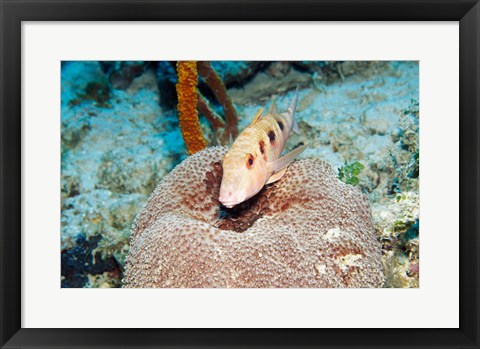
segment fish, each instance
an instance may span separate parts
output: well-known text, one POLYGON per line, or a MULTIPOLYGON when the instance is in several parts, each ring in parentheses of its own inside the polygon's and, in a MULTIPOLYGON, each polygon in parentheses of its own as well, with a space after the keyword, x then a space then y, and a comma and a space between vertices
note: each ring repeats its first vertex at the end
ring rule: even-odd
POLYGON ((303 145, 281 157, 283 149, 291 131, 299 133, 298 125, 294 117, 298 99, 298 87, 296 93, 286 112, 279 114, 274 99, 267 113, 263 115, 264 108, 260 109, 255 115, 251 124, 240 133, 222 159, 223 175, 220 188, 219 199, 220 203, 227 208, 231 208, 247 200, 255 195, 267 184, 273 183, 283 177, 290 163, 301 153, 306 149, 307 145, 303 145))

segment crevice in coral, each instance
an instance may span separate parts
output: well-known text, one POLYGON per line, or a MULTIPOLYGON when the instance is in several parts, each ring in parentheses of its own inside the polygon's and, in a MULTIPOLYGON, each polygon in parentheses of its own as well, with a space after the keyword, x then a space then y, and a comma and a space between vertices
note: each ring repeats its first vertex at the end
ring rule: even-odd
POLYGON ((269 196, 273 193, 275 185, 273 184, 265 186, 260 192, 251 198, 232 208, 227 208, 220 204, 218 200, 221 182, 223 174, 223 168, 221 162, 216 162, 212 164, 212 170, 206 172, 204 182, 212 198, 212 201, 217 204, 217 208, 210 224, 222 230, 229 230, 241 233, 246 231, 250 227, 260 218, 270 212, 269 201, 269 196))

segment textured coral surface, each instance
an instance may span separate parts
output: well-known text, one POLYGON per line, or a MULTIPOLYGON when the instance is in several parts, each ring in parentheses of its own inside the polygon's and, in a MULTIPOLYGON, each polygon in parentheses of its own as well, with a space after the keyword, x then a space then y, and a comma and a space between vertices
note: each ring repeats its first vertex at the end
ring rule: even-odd
POLYGON ((222 175, 221 160, 227 148, 212 147, 193 155, 180 164, 162 180, 136 219, 132 233, 130 251, 127 258, 124 287, 381 287, 384 279, 380 242, 376 239, 367 198, 357 189, 339 181, 330 165, 318 159, 307 159, 294 162, 281 180, 267 187, 240 207, 228 210, 218 204, 218 190, 222 175))

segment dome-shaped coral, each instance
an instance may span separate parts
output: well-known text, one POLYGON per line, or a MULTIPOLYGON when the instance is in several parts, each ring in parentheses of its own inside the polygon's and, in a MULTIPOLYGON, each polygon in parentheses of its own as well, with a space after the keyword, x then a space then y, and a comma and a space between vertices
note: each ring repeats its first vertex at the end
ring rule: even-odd
POLYGON ((188 158, 163 179, 137 217, 132 231, 130 251, 127 260, 124 282, 124 287, 368 287, 381 287, 383 280, 383 267, 381 261, 381 248, 375 236, 367 198, 355 188, 339 181, 329 165, 318 159, 299 160, 291 164, 285 176, 276 183, 266 186, 259 194, 232 209, 225 209, 219 205, 218 196, 222 173, 221 159, 228 148, 214 147, 204 150, 188 158))

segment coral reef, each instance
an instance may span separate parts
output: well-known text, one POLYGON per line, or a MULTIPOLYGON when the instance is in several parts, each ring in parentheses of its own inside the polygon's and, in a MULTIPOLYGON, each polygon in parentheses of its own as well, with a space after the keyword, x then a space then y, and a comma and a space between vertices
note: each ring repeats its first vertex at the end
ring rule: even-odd
POLYGON ((419 105, 417 99, 412 99, 406 108, 401 110, 398 127, 391 136, 396 145, 389 153, 391 164, 388 168, 390 175, 387 183, 385 196, 383 200, 377 200, 374 204, 373 217, 377 231, 383 246, 386 269, 386 287, 419 287, 419 194, 419 105))
POLYGON ((368 199, 356 189, 339 181, 331 167, 321 160, 308 159, 294 162, 281 180, 265 188, 260 193, 238 207, 231 210, 224 208, 217 202, 222 173, 221 160, 226 151, 227 147, 212 147, 189 157, 162 180, 135 221, 125 270, 124 287, 381 287, 383 282, 383 270, 380 245, 376 238, 371 219, 368 199))
POLYGON ((197 62, 191 61, 179 61, 177 63, 178 81, 176 87, 178 99, 178 105, 179 125, 189 154, 193 154, 205 148, 206 146, 206 142, 201 131, 198 119, 197 102, 197 86, 198 82, 197 67, 197 62))
POLYGON ((386 267, 385 276, 386 276, 385 287, 419 287, 419 200, 418 193, 410 192, 397 195, 394 199, 383 204, 375 203, 372 208, 373 214, 373 220, 382 245, 383 260, 386 267))

